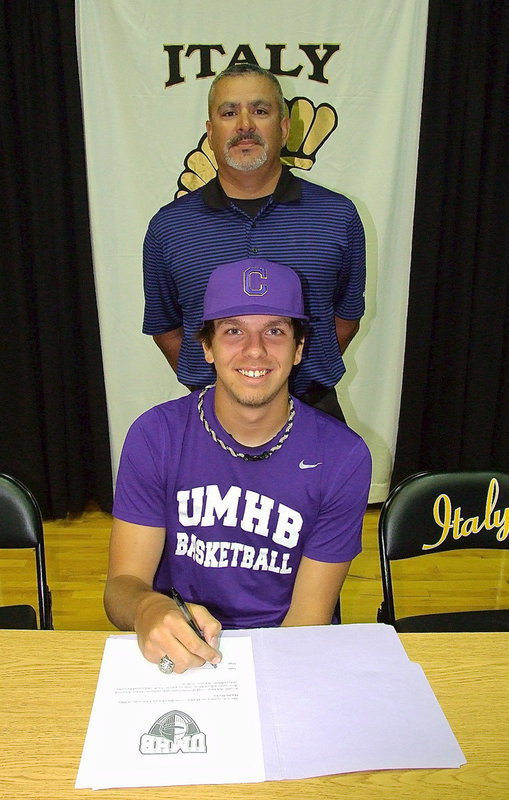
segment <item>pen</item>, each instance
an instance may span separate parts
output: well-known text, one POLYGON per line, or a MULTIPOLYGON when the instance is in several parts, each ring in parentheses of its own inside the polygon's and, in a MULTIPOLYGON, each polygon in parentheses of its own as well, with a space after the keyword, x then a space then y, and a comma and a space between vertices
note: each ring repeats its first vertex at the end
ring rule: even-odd
MULTIPOLYGON (((170 590, 170 595, 177 605, 180 611, 181 611, 189 625, 202 641, 206 641, 202 633, 183 599, 177 590, 172 586, 170 590)), ((216 669, 216 663, 211 665, 216 669)))

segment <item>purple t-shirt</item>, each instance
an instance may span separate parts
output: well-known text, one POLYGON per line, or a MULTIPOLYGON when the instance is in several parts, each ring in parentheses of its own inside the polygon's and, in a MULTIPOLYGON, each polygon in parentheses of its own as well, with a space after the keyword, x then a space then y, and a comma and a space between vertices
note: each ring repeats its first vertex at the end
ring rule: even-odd
MULTIPOLYGON (((154 580, 154 589, 165 592, 174 585, 186 601, 204 604, 225 628, 267 627, 280 625, 291 603, 292 591, 301 557, 332 563, 349 561, 360 552, 362 523, 370 484, 371 458, 365 442, 343 423, 296 400, 294 426, 282 447, 265 460, 247 462, 233 456, 214 441, 200 420, 197 408, 198 392, 154 407, 133 422, 124 445, 118 475, 113 513, 117 518, 140 525, 166 528, 166 543, 154 580)), ((253 454, 269 449, 279 437, 259 448, 244 448, 228 435, 215 416, 213 402, 214 390, 209 390, 204 399, 204 415, 219 438, 235 450, 253 454)))

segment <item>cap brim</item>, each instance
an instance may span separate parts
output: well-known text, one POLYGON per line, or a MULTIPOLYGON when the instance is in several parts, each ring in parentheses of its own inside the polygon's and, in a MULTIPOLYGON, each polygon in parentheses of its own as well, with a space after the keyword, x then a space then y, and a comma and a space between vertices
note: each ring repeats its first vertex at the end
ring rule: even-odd
POLYGON ((273 306, 259 306, 250 304, 248 305, 240 305, 219 309, 215 309, 211 312, 204 314, 203 319, 204 322, 209 320, 220 319, 237 316, 264 315, 274 315, 305 320, 309 319, 307 315, 279 307, 273 306))

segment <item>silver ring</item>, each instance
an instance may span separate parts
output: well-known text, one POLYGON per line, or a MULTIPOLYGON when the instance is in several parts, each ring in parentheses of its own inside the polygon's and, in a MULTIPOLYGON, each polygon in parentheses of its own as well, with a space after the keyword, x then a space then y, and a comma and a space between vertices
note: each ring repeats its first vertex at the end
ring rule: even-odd
POLYGON ((175 664, 166 654, 159 660, 158 667, 161 672, 167 674, 171 674, 174 670, 175 664))

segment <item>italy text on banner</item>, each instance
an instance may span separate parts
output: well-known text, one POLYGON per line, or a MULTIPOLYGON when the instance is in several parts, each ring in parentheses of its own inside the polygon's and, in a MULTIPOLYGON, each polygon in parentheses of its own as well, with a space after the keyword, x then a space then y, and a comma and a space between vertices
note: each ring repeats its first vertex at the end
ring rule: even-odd
POLYGON ((235 61, 254 61, 272 70, 280 79, 293 123, 284 158, 299 176, 349 196, 356 204, 366 229, 368 261, 367 310, 360 332, 346 355, 347 374, 339 384, 340 399, 349 424, 365 438, 375 459, 371 501, 381 500, 386 494, 395 442, 403 355, 416 166, 427 17, 427 0, 321 0, 319 4, 303 0, 263 0, 241 9, 229 0, 217 0, 212 5, 199 0, 77 0, 76 8, 95 268, 114 466, 128 425, 138 414, 154 404, 185 393, 150 338, 141 334, 143 299, 141 269, 141 247, 147 223, 156 211, 179 193, 194 189, 214 174, 215 164, 204 139, 207 93, 214 75, 235 61))

